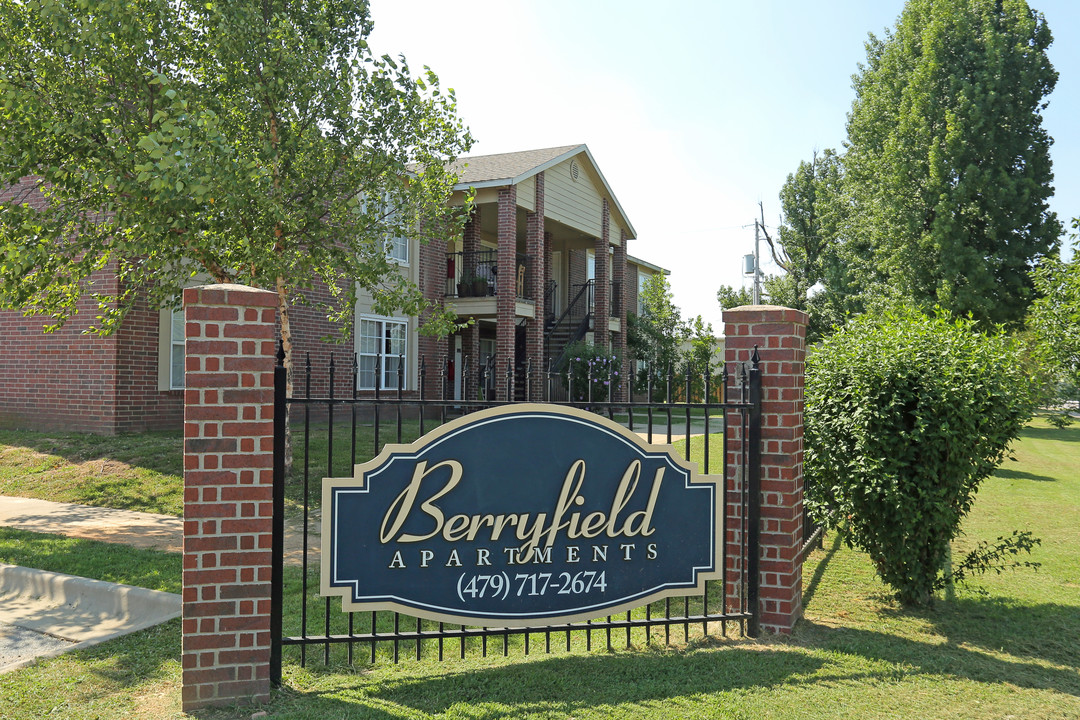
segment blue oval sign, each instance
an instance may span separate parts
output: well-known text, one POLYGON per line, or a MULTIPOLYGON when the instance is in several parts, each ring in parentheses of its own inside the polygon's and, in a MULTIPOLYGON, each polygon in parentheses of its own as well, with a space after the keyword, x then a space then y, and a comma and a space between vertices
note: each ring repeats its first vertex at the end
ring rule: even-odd
POLYGON ((697 475, 696 466, 679 458, 672 447, 650 445, 623 427, 593 413, 552 405, 513 405, 478 412, 445 424, 411 445, 388 445, 375 460, 356 466, 353 478, 328 478, 323 481, 322 594, 341 597, 345 611, 389 609, 438 620, 475 625, 521 626, 567 622, 614 614, 667 596, 701 594, 706 580, 720 577, 722 477, 697 475))

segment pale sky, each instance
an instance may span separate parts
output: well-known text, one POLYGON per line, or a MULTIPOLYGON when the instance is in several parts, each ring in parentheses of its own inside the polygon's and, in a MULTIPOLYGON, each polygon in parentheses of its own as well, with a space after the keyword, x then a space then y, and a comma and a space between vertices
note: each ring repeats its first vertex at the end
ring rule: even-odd
MULTIPOLYGON (((742 286, 741 257, 753 251, 753 224, 760 200, 771 232, 780 220, 778 194, 788 174, 817 150, 841 147, 852 99, 851 76, 865 57, 866 34, 894 26, 903 0, 710 0, 473 0, 467 4, 438 0, 370 0, 375 29, 369 41, 376 53, 403 53, 416 72, 427 64, 457 93, 459 112, 476 141, 470 154, 487 154, 585 143, 638 233, 628 252, 669 269, 676 303, 687 318, 700 314, 722 333, 715 293, 721 284, 742 286)), ((1080 3, 1076 0, 1028 0, 1047 20, 1055 39, 1049 55, 1060 76, 1043 121, 1052 138, 1056 194, 1051 206, 1063 221, 1080 215, 1080 3)))

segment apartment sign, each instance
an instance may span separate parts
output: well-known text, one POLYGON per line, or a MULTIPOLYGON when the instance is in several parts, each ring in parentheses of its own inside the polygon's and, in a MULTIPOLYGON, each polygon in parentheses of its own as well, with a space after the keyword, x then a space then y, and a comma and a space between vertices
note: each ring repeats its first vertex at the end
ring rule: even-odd
POLYGON ((341 596, 344 611, 389 609, 436 620, 487 626, 523 626, 584 620, 631 609, 665 596, 702 594, 706 580, 720 577, 722 478, 697 474, 696 466, 679 458, 672 447, 651 445, 619 425, 592 413, 553 405, 524 404, 484 410, 447 423, 411 445, 388 445, 377 458, 355 467, 353 477, 323 480, 322 595, 341 596))

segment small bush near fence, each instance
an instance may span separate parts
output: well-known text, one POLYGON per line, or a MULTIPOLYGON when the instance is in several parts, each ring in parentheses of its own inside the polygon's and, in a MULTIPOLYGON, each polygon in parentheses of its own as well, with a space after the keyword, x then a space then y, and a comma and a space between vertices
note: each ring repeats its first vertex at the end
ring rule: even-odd
POLYGON ((623 381, 620 360, 603 347, 580 341, 569 346, 566 352, 568 359, 566 372, 569 376, 570 398, 572 402, 606 402, 610 396, 612 387, 623 381))
POLYGON ((850 543, 869 553, 879 576, 896 591, 899 601, 910 606, 928 604, 941 578, 950 541, 959 533, 960 523, 972 505, 979 485, 1005 457, 1008 446, 1032 414, 1033 388, 1023 369, 1017 344, 1003 335, 981 335, 970 321, 906 314, 861 319, 821 343, 808 359, 806 394, 806 452, 807 503, 818 521, 841 531, 850 543))

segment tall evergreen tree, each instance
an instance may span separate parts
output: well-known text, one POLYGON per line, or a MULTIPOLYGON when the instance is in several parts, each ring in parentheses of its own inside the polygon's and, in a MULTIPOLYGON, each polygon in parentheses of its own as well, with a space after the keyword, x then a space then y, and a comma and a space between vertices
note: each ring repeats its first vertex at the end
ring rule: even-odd
POLYGON ((1062 226, 1047 204, 1053 190, 1049 138, 1040 115, 1058 78, 1045 52, 1053 39, 1043 16, 1022 0, 909 0, 894 29, 880 39, 871 35, 867 45, 867 61, 853 79, 857 97, 849 114, 845 182, 852 204, 851 242, 865 243, 871 253, 861 271, 865 295, 893 295, 895 300, 923 307, 935 305, 991 323, 1018 323, 1034 295, 1029 270, 1033 262, 1056 251, 1062 226))

